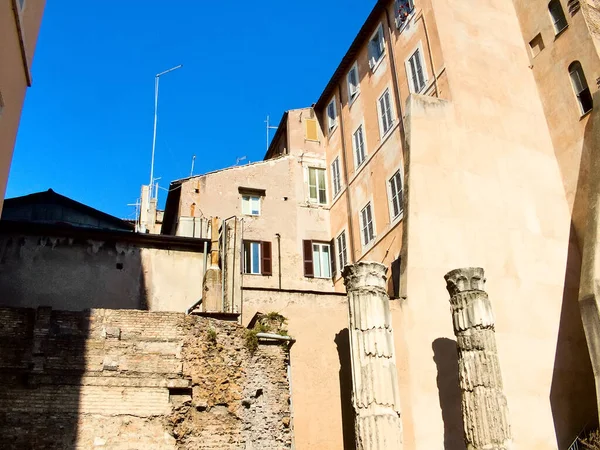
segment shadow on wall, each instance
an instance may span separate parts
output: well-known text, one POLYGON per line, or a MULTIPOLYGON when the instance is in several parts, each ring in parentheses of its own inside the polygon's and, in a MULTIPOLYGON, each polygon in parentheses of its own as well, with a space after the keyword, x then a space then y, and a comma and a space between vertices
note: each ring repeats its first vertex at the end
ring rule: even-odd
POLYGON ((558 447, 560 449, 567 448, 584 428, 594 427, 597 423, 596 397, 594 377, 582 323, 578 299, 579 283, 581 268, 581 254, 578 247, 573 225, 571 229, 567 265, 565 276, 563 296, 550 395, 550 400, 558 447))
POLYGON ((0 412, 0 432, 3 449, 54 449, 69 450, 77 448, 78 424, 80 410, 82 377, 86 367, 86 341, 89 331, 89 311, 76 313, 58 312, 43 307, 36 309, 15 308, 9 309, 0 308, 0 412))
POLYGON ((457 344, 455 340, 444 338, 439 338, 432 342, 433 358, 437 368, 437 384, 441 411, 444 424, 444 450, 466 450, 464 439, 463 424, 461 408, 461 394, 459 380, 459 374, 457 348, 457 344))
POLYGON ((334 340, 337 347, 340 365, 339 374, 342 421, 344 450, 353 450, 356 448, 355 441, 355 414, 352 402, 352 377, 351 360, 349 336, 349 330, 346 328, 337 333, 334 340))

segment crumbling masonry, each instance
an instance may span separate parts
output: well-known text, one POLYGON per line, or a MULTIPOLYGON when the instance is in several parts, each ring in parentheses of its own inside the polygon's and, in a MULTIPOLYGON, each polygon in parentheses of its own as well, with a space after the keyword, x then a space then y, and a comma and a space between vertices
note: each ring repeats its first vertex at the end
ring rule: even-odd
POLYGON ((459 376, 462 399, 461 405, 464 427, 465 442, 468 450, 505 450, 509 448, 511 439, 507 403, 503 390, 500 366, 496 346, 493 314, 490 301, 484 289, 484 271, 480 268, 463 268, 451 271, 445 275, 451 304, 453 325, 458 347, 459 376))
POLYGON ((373 262, 360 262, 345 267, 343 271, 344 282, 347 289, 349 308, 349 321, 353 392, 353 404, 356 416, 355 423, 356 449, 363 450, 402 449, 402 429, 400 411, 399 389, 396 366, 392 325, 386 286, 386 266, 373 262))

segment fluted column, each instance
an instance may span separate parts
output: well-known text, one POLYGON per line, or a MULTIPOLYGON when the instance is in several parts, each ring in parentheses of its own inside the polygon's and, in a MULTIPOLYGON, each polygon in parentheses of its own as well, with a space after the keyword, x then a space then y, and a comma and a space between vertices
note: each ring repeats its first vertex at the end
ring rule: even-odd
POLYGON ((483 268, 460 268, 445 274, 450 300, 454 330, 457 339, 460 387, 462 394, 462 413, 464 425, 464 435, 468 450, 502 450, 510 448, 511 438, 507 402, 503 390, 500 367, 495 340, 494 319, 490 301, 484 289, 485 278, 483 268))
POLYGON ((349 323, 353 388, 353 404, 356 416, 355 425, 356 449, 361 450, 389 450, 402 449, 402 430, 400 414, 399 389, 396 366, 392 325, 386 286, 385 265, 373 262, 360 262, 345 267, 342 273, 347 290, 349 309, 349 323))

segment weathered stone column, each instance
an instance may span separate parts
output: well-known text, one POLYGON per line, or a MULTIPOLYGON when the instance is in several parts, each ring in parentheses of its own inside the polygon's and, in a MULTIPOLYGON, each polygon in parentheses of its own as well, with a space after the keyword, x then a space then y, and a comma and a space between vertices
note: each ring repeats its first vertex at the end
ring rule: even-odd
POLYGON ((399 389, 396 366, 392 325, 385 278, 386 267, 376 262, 360 262, 345 267, 342 273, 347 290, 349 309, 349 323, 353 388, 353 404, 356 416, 355 425, 356 449, 361 450, 394 450, 402 448, 402 427, 400 415, 399 389))
POLYGON ((203 312, 223 312, 222 272, 219 266, 219 254, 220 248, 219 243, 219 232, 220 220, 216 217, 211 218, 211 247, 210 264, 204 275, 203 286, 203 295, 202 308, 203 312))
POLYGON ((462 394, 462 411, 465 441, 468 450, 501 450, 510 448, 511 438, 507 402, 503 390, 500 367, 496 346, 493 314, 490 301, 484 289, 484 272, 482 268, 464 268, 451 271, 445 275, 451 305, 454 330, 457 339, 460 387, 462 394))

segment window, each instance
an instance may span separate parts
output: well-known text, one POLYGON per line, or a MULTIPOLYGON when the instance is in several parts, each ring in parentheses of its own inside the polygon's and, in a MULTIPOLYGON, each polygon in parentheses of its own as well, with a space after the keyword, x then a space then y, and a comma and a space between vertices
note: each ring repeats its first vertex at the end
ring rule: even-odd
POLYGON ((368 45, 369 63, 370 67, 374 70, 377 65, 382 58, 384 54, 385 48, 383 29, 381 23, 374 34, 371 38, 368 45))
POLYGON ((332 277, 332 273, 335 273, 335 260, 332 256, 331 252, 331 248, 333 248, 333 241, 326 243, 309 240, 303 240, 304 273, 305 277, 328 278, 332 277))
POLYGON ((257 216, 260 215, 260 197, 258 196, 242 195, 242 214, 249 215, 253 215, 257 216))
POLYGON ((382 96, 378 99, 378 106, 380 122, 380 133, 382 137, 392 128, 393 124, 393 117, 390 98, 389 89, 386 89, 382 96))
POLYGON ((554 26, 555 34, 557 35, 567 27, 568 25, 565 15, 559 0, 552 0, 548 5, 548 9, 554 26))
POLYGON ((355 62, 349 72, 347 76, 348 94, 348 100, 350 105, 358 95, 360 90, 357 63, 355 62))
POLYGON ((346 266, 347 262, 347 253, 346 240, 345 231, 342 231, 336 239, 338 259, 340 271, 346 266))
POLYGON ((407 20, 414 10, 414 5, 413 0, 395 0, 394 11, 395 15, 395 19, 397 28, 401 28, 402 26, 407 20))
POLYGON ((25 0, 18 0, 19 13, 20 12, 22 12, 24 8, 25 4, 25 0))
POLYGON ((537 56, 545 47, 541 34, 542 33, 538 33, 529 43, 530 51, 532 58, 537 56))
POLYGON ((309 201, 315 203, 322 204, 326 204, 326 194, 325 173, 325 169, 315 168, 308 168, 309 201))
POLYGON ((340 168, 339 165, 339 157, 336 157, 332 164, 331 165, 332 179, 333 189, 334 196, 335 196, 340 192, 341 188, 340 168))
POLYGON ((580 10, 580 1, 578 0, 568 0, 567 5, 568 10, 570 15, 573 16, 580 10))
POLYGON ((361 124, 358 128, 353 135, 353 146, 355 157, 355 168, 358 169, 364 161, 366 157, 363 125, 361 124))
POLYGON ((249 274, 272 275, 272 266, 271 243, 264 241, 243 241, 244 255, 244 273, 249 274))
POLYGON ((363 246, 365 246, 371 242, 375 238, 374 231, 371 203, 368 203, 361 211, 361 233, 363 246))
POLYGON ((574 92, 578 101, 581 113, 581 114, 585 114, 591 110, 593 106, 592 96, 585 77, 581 64, 577 61, 575 61, 568 68, 574 92))
POLYGON ((327 108, 327 115, 328 131, 330 132, 336 127, 337 123, 337 113, 336 109, 335 96, 328 105, 327 108))
POLYGON ((406 66, 409 83, 409 88, 412 93, 420 93, 425 88, 427 81, 427 77, 422 57, 422 48, 419 46, 406 62, 406 66))
POLYGON ((400 171, 399 169, 392 177, 392 178, 388 180, 390 193, 391 209, 392 219, 395 219, 399 217, 403 210, 402 187, 402 181, 400 171))

